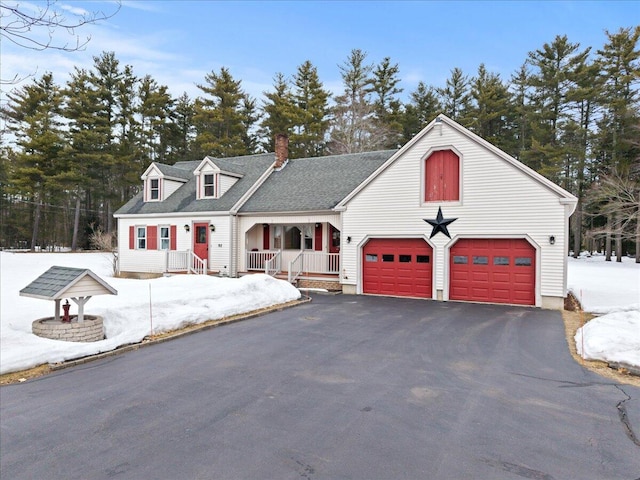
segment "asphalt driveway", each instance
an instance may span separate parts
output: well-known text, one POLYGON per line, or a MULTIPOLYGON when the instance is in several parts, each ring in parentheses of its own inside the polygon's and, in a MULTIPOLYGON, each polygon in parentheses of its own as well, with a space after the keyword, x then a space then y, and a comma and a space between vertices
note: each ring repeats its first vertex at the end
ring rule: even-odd
POLYGON ((615 384, 580 367, 568 354, 560 313, 537 309, 404 299, 340 295, 315 297, 311 303, 64 370, 29 382, 0 388, 0 477, 4 479, 348 479, 636 479, 640 477, 640 447, 632 431, 640 431, 640 388, 615 384))

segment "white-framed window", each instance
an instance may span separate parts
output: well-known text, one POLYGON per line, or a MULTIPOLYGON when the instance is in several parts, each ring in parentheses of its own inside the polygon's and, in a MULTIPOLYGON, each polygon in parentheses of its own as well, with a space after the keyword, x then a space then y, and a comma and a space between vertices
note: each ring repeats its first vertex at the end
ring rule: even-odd
POLYGON ((159 226, 159 250, 170 250, 170 226, 159 226))
POLYGON ((149 180, 149 199, 152 200, 159 200, 160 198, 160 179, 158 178, 153 178, 149 180))
POLYGON ((272 229, 272 239, 271 244, 275 250, 313 250, 315 238, 314 233, 314 224, 306 225, 274 225, 272 229))
POLYGON ((216 198, 216 175, 212 173, 210 174, 208 173, 203 175, 203 197, 212 198, 216 198))
POLYGON ((142 226, 138 226, 137 228, 136 226, 136 249, 146 249, 147 247, 146 243, 147 241, 147 236, 146 227, 142 226))

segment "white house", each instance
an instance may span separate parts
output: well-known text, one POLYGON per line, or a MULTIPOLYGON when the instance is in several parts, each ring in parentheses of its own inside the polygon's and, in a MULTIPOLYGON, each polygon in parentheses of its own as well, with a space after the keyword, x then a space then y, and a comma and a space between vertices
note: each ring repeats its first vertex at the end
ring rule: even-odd
POLYGON ((309 286, 324 286, 354 294, 373 294, 525 305, 561 309, 566 292, 568 220, 577 202, 575 197, 442 114, 399 150, 288 160, 286 137, 276 138, 276 153, 228 159, 205 158, 202 162, 184 162, 171 166, 153 164, 143 176, 144 191, 117 211, 121 271, 126 272, 162 272, 184 270, 200 265, 200 270, 234 276, 256 271, 287 275, 290 280, 309 286))

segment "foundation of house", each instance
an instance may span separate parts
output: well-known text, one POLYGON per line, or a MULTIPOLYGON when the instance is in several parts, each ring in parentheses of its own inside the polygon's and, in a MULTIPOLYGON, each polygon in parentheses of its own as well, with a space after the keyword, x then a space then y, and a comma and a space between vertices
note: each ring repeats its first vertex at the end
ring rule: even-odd
POLYGON ((32 323, 32 332, 36 335, 45 338, 57 340, 76 342, 93 342, 105 339, 103 324, 103 320, 101 316, 84 315, 84 322, 78 322, 76 316, 71 316, 71 322, 67 323, 61 320, 57 320, 53 317, 49 317, 36 320, 32 323))

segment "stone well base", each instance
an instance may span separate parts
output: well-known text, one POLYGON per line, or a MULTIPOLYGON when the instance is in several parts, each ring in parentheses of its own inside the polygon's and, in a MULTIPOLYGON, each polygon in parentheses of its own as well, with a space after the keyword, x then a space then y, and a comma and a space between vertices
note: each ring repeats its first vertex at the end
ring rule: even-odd
POLYGON ((60 320, 56 321, 53 317, 44 318, 37 320, 32 323, 32 332, 38 336, 50 339, 77 342, 90 342, 99 341, 104 339, 103 319, 99 316, 85 315, 82 323, 77 322, 77 318, 72 315, 70 323, 64 323, 60 320))

